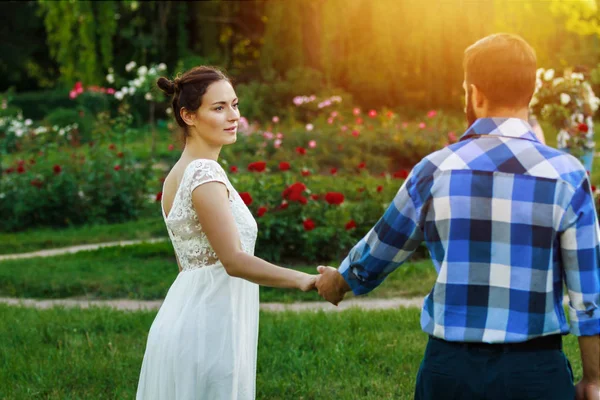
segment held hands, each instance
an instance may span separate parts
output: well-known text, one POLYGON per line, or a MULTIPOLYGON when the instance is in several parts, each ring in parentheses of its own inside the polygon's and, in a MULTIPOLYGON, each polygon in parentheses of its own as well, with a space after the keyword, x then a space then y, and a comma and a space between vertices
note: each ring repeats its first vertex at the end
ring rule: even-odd
POLYGON ((299 289, 304 292, 313 291, 311 290, 316 290, 316 286, 315 285, 319 275, 302 274, 302 276, 299 281, 298 284, 298 289, 299 289))
POLYGON ((316 287, 320 296, 324 299, 337 306, 343 299, 345 295, 350 289, 347 283, 341 275, 335 268, 327 266, 318 266, 317 269, 320 275, 318 277, 316 283, 316 287))

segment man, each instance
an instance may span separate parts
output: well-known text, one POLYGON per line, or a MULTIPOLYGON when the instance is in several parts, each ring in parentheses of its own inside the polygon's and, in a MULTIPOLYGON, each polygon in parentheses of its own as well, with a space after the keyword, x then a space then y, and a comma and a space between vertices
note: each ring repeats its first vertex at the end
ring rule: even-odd
POLYGON ((338 270, 319 265, 318 291, 325 299, 337 305, 351 289, 357 296, 371 291, 408 258, 424 239, 438 274, 434 287, 425 299, 421 316, 421 327, 430 337, 418 375, 415 399, 541 399, 545 400, 600 399, 600 234, 588 178, 583 166, 573 157, 541 144, 528 124, 528 106, 535 87, 536 57, 532 48, 520 37, 507 34, 495 34, 482 39, 468 48, 464 56, 466 111, 469 128, 458 142, 426 157, 414 168, 380 221, 351 251, 338 270), (569 330, 562 303, 563 280, 568 290, 569 300, 570 332, 579 337, 584 378, 574 387, 571 367, 562 350, 562 338, 569 330))

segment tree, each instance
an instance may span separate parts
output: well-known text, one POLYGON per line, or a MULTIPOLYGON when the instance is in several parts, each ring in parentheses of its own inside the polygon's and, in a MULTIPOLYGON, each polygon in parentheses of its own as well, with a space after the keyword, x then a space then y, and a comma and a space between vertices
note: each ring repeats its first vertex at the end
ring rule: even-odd
POLYGON ((61 80, 66 84, 70 84, 77 79, 86 84, 98 84, 103 81, 104 73, 103 68, 108 69, 112 64, 112 57, 113 53, 112 40, 116 30, 116 6, 115 1, 110 0, 99 2, 64 0, 55 1, 39 0, 40 9, 44 16, 48 44, 51 55, 58 64, 61 75, 61 80))

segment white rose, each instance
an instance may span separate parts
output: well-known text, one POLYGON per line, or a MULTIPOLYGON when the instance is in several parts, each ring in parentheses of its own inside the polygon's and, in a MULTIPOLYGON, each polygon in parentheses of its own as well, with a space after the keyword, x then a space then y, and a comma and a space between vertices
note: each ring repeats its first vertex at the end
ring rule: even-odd
POLYGON ((25 122, 25 126, 31 126, 33 122, 32 121, 31 119, 26 119, 25 122))
POLYGON ((145 66, 140 66, 137 72, 138 72, 138 75, 142 76, 146 74, 147 74, 148 70, 149 69, 145 66))
POLYGON ((24 133, 24 130, 20 128, 15 130, 15 135, 18 137, 22 137, 24 133))
POLYGON ((106 81, 111 84, 114 83, 114 76, 112 74, 108 74, 106 77, 106 81))
POLYGON ((572 73, 571 76, 571 78, 575 80, 579 80, 583 81, 584 79, 584 75, 581 73, 572 73))
POLYGON ((116 91, 114 95, 117 100, 122 100, 124 97, 124 93, 123 93, 119 91, 116 91))
POLYGON ((0 193, 0 199, 4 199, 6 197, 5 193, 0 193))
POLYGON ((149 75, 156 75, 156 68, 152 67, 151 67, 148 72, 149 75))
POLYGON ((133 95, 135 93, 136 89, 135 87, 130 87, 128 91, 129 94, 133 95))
POLYGON ((571 97, 567 94, 566 93, 562 93, 560 96, 560 100, 562 105, 566 105, 571 101, 571 97))
POLYGON ((543 74, 545 70, 542 68, 538 68, 536 71, 536 78, 540 79, 543 74))
POLYGON ((160 63, 157 68, 158 68, 159 71, 165 71, 167 68, 165 63, 160 63))
POLYGON ((555 78, 552 82, 553 86, 556 86, 564 82, 564 78, 560 77, 559 78, 555 78))
POLYGON ((65 131, 66 130, 61 128, 58 133, 59 133, 60 136, 64 136, 65 132, 65 131))
POLYGON ((172 115, 173 112, 171 107, 167 108, 165 112, 166 112, 167 115, 172 115))
POLYGON ((312 131, 314 128, 313 124, 307 124, 305 127, 307 131, 312 131))
POLYGON ((147 93, 146 93, 144 97, 147 101, 151 101, 153 98, 152 94, 149 92, 147 93))
POLYGON ((130 61, 125 67, 126 71, 129 72, 133 70, 136 66, 137 65, 134 61, 130 61))
POLYGON ((544 72, 544 79, 547 81, 551 81, 554 77, 554 73, 555 73, 553 69, 549 69, 544 72))
POLYGON ((127 95, 129 92, 129 88, 127 87, 123 87, 122 89, 121 87, 121 92, 123 95, 127 95))

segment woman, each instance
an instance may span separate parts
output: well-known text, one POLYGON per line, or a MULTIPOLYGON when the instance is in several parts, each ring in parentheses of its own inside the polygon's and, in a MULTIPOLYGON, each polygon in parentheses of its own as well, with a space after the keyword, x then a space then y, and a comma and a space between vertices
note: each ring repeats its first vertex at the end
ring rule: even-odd
POLYGON ((229 399, 246 400, 255 398, 256 354, 257 347, 259 304, 258 285, 305 290, 314 290, 316 276, 276 266, 253 255, 258 226, 249 210, 229 181, 225 172, 217 162, 222 146, 235 143, 239 117, 238 100, 229 79, 221 72, 211 67, 196 67, 172 81, 162 77, 156 83, 166 94, 172 96, 173 113, 184 134, 185 148, 165 180, 161 204, 163 216, 175 251, 180 272, 170 289, 150 329, 137 392, 137 400, 160 399, 201 399, 212 400, 229 399))

